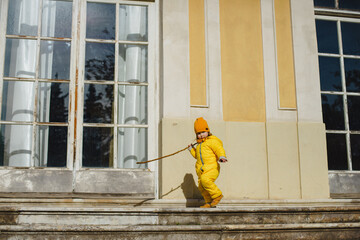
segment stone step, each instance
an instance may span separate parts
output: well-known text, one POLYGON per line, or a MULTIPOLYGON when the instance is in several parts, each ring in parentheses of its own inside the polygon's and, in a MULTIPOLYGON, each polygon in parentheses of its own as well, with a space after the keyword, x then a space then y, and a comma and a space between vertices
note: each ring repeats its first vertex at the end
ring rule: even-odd
POLYGON ((153 200, 146 201, 142 200, 104 199, 0 199, 0 239, 146 239, 360 239, 360 201, 354 200, 272 201, 267 200, 233 201, 222 201, 218 208, 204 209, 184 206, 189 202, 181 201, 153 200))
POLYGON ((324 239, 328 240, 353 239, 359 239, 360 233, 360 223, 338 223, 334 224, 267 224, 269 225, 255 224, 227 225, 226 224, 216 225, 161 225, 127 226, 121 225, 117 226, 111 225, 100 225, 96 226, 82 225, 71 226, 42 224, 18 225, 0 225, 0 239, 25 239, 29 240, 36 239, 129 239, 203 239, 211 240, 228 239, 275 239, 279 240, 300 239, 324 239))
POLYGON ((256 207, 252 208, 218 208, 214 209, 164 208, 100 208, 96 207, 92 208, 56 208, 52 207, 14 208, 8 208, 0 207, 0 224, 12 225, 23 224, 51 224, 70 225, 79 224, 96 225, 100 224, 105 225, 203 225, 232 224, 270 224, 325 223, 347 223, 360 222, 360 207, 291 207, 281 208, 277 207, 271 208, 256 207))

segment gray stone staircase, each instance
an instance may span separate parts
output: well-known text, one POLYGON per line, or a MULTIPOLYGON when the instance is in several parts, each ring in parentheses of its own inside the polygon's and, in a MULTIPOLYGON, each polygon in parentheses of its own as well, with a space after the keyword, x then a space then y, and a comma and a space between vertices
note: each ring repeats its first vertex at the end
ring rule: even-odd
POLYGON ((254 200, 222 201, 218 208, 202 209, 194 207, 202 203, 196 200, 181 201, 177 200, 146 200, 107 198, 61 198, 57 199, 35 198, 0 198, 0 239, 210 239, 353 239, 360 239, 360 200, 351 199, 333 200, 254 200))

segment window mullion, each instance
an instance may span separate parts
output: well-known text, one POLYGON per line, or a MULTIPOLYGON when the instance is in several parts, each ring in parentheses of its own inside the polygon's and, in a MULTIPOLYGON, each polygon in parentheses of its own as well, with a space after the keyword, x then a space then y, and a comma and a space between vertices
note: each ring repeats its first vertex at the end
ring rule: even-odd
POLYGON ((38 97, 39 80, 38 82, 39 75, 40 47, 41 40, 40 37, 41 33, 42 15, 43 0, 39 1, 38 23, 37 35, 36 39, 37 43, 36 55, 35 62, 36 60, 35 75, 35 79, 34 86, 35 84, 34 91, 34 101, 33 122, 33 128, 32 145, 31 162, 30 166, 33 167, 35 166, 35 161, 36 151, 37 145, 36 147, 37 129, 37 119, 38 113, 37 115, 38 107, 38 97))
POLYGON ((117 105, 118 99, 118 63, 119 53, 118 55, 119 50, 119 46, 118 42, 119 38, 119 5, 120 4, 116 3, 116 13, 115 22, 116 20, 115 27, 115 53, 114 82, 114 100, 113 104, 114 124, 115 125, 113 135, 113 167, 114 169, 118 168, 117 151, 118 153, 118 133, 116 125, 118 122, 118 103, 117 105))
POLYGON ((349 124, 348 110, 347 99, 347 91, 346 86, 345 71, 344 60, 343 47, 342 38, 341 25, 341 21, 339 20, 337 21, 338 37, 339 45, 340 61, 341 77, 343 92, 343 96, 344 116, 345 123, 346 139, 347 158, 348 164, 348 170, 352 170, 351 149, 350 143, 349 124))
MULTIPOLYGON (((0 30, 0 56, 1 58, 0 59, 5 59, 5 55, 6 37, 6 26, 4 25, 3 26, 0 30)), ((8 11, 8 1, 1 1, 0 3, 1 7, 0 16, 0 21, 1 23, 5 23, 7 18, 8 11)), ((3 84, 4 68, 4 64, 0 64, 0 75, 1 79, 0 90, 0 106, 2 106, 3 84)), ((2 108, 0 108, 0 117, 2 113, 2 108)))
POLYGON ((82 165, 81 161, 82 157, 83 145, 83 140, 82 136, 83 132, 83 122, 84 90, 84 74, 85 56, 86 38, 85 40, 86 28, 86 16, 87 0, 80 0, 78 4, 78 18, 79 18, 77 26, 76 24, 77 37, 78 37, 76 46, 77 50, 76 55, 76 61, 77 69, 76 67, 75 92, 75 109, 75 118, 74 122, 75 126, 74 133, 75 133, 74 156, 75 156, 74 163, 74 172, 80 169, 82 165))

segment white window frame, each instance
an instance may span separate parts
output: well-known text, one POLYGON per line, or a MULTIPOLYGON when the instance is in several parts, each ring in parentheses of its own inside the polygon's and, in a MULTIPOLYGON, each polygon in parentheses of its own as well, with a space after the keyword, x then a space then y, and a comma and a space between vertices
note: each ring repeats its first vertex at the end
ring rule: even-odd
MULTIPOLYGON (((159 49, 158 38, 158 23, 159 5, 158 1, 153 2, 139 1, 109 0, 73 0, 73 11, 72 32, 71 47, 69 95, 70 100, 69 105, 69 118, 68 123, 59 125, 68 126, 67 161, 66 169, 77 171, 81 169, 82 155, 82 139, 83 117, 84 72, 86 21, 86 6, 87 2, 109 3, 114 4, 139 5, 148 7, 148 83, 140 84, 148 86, 148 125, 117 125, 117 127, 144 127, 148 129, 147 136, 148 150, 147 155, 149 159, 154 158, 158 155, 158 147, 159 103, 159 84, 158 80, 159 70, 157 53, 159 49)), ((8 0, 2 0, 0 6, 0 19, 3 24, 0 29, 0 46, 5 46, 0 48, 0 56, 3 60, 5 56, 6 26, 8 5, 8 0)), ((157 172, 158 167, 156 162, 148 163, 148 169, 157 172)), ((32 164, 30 168, 34 168, 34 157, 35 139, 33 139, 32 164)), ((38 44, 38 55, 40 50, 39 45, 41 39, 46 39, 53 40, 54 38, 36 37, 38 44)), ((65 168, 58 168, 46 167, 47 170, 62 170, 65 168)), ((4 66, 0 66, 0 75, 2 78, 4 71, 4 66)), ((105 170, 120 170, 115 166, 111 168, 105 168, 105 170)), ((1 166, 0 168, 7 168, 11 169, 16 167, 1 166)), ((39 18, 39 23, 38 28, 41 29, 41 18, 39 18)), ((2 95, 2 84, 0 84, 0 96, 2 95)), ((117 141, 116 134, 114 130, 114 141, 117 141)), ((114 94, 114 104, 116 101, 116 94, 114 94)), ((118 49, 118 44, 115 44, 115 48, 118 49)), ((33 123, 33 126, 42 124, 33 123)), ((113 161, 116 162, 116 154, 114 154, 115 158, 113 161)), ((136 169, 125 169, 128 170, 138 170, 136 169)), ((40 16, 43 11, 39 11, 40 16)), ((2 98, 0 97, 0 107, 2 98)), ((109 126, 115 124, 105 124, 109 126)), ((48 126, 53 124, 44 124, 48 126)), ((114 77, 118 77, 116 73, 114 77)), ((114 106, 116 112, 116 104, 114 106)), ((33 131, 37 131, 34 127, 33 131)))
MULTIPOLYGON (((71 41, 70 66, 69 81, 65 82, 69 84, 69 94, 70 102, 69 100, 68 123, 43 123, 33 120, 31 125, 33 129, 32 146, 31 163, 30 167, 25 167, 31 169, 42 168, 44 167, 34 167, 35 151, 36 146, 35 142, 36 126, 68 126, 67 149, 67 153, 66 168, 72 170, 73 168, 73 147, 72 147, 74 140, 74 125, 73 121, 74 117, 74 109, 70 107, 73 106, 73 99, 75 98, 74 91, 74 81, 70 81, 75 78, 75 65, 74 58, 75 60, 76 38, 62 38, 61 41, 66 40, 71 41)), ((6 40, 8 37, 12 39, 33 39, 37 41, 36 73, 36 77, 31 79, 31 82, 38 83, 38 74, 40 47, 40 40, 49 40, 56 41, 57 38, 53 37, 41 37, 40 33, 42 22, 42 16, 41 5, 38 14, 38 35, 29 37, 6 35, 6 26, 8 11, 8 4, 10 0, 2 0, 0 10, 0 22, 2 23, 0 27, 0 55, 1 59, 5 59, 5 50, 6 40)), ((75 13, 76 1, 73 1, 73 11, 72 32, 72 36, 77 36, 75 25, 78 17, 75 13)), ((4 67, 3 63, 0 67, 1 84, 0 85, 0 106, 2 106, 3 82, 4 67)), ((0 121, 0 124, 30 125, 29 122, 16 122, 0 121)), ((52 167, 45 167, 49 170, 60 170, 64 168, 52 167)), ((0 166, 1 168, 16 169, 20 167, 18 167, 0 166)), ((17 80, 18 78, 7 77, 6 79, 13 80, 17 80)), ((35 101, 34 109, 37 110, 37 104, 35 101)), ((38 84, 34 91, 38 92, 37 91, 38 84)))
POLYGON ((341 134, 345 134, 346 138, 347 160, 348 166, 348 170, 329 170, 329 172, 342 172, 344 173, 349 172, 349 173, 360 172, 357 170, 353 170, 352 165, 350 134, 360 134, 360 131, 350 130, 349 123, 349 117, 347 100, 347 96, 356 96, 360 97, 360 93, 351 92, 347 92, 346 87, 345 73, 344 58, 359 59, 360 61, 360 56, 352 55, 347 55, 343 53, 343 48, 341 28, 341 22, 360 23, 360 12, 333 9, 315 8, 315 20, 324 20, 336 22, 337 28, 338 40, 339 46, 339 54, 318 53, 318 56, 331 57, 335 57, 340 60, 341 82, 343 91, 321 91, 321 94, 334 95, 342 96, 343 98, 344 118, 345 130, 326 130, 326 133, 341 134))
MULTIPOLYGON (((75 167, 77 170, 82 168, 81 164, 82 160, 82 126, 97 126, 101 125, 115 127, 140 127, 148 129, 148 151, 147 155, 149 159, 157 156, 158 148, 156 144, 158 141, 157 128, 159 120, 158 116, 159 110, 159 94, 156 81, 155 54, 156 46, 155 42, 156 30, 155 5, 154 3, 133 1, 111 0, 80 0, 81 8, 80 19, 81 24, 80 28, 79 49, 78 56, 82 56, 78 63, 78 81, 77 85, 82 87, 78 88, 78 103, 77 107, 78 111, 77 116, 77 124, 76 135, 77 148, 76 153, 75 167), (148 42, 145 42, 148 47, 148 83, 139 83, 138 86, 148 86, 148 125, 132 125, 110 124, 83 124, 84 80, 84 71, 86 27, 86 8, 87 2, 106 3, 117 4, 116 11, 118 11, 119 4, 146 6, 148 7, 148 42)), ((127 41, 111 40, 104 40, 103 42, 115 43, 115 52, 117 54, 118 44, 127 41)), ((157 164, 148 163, 148 168, 152 171, 157 171, 157 164)), ((117 146, 117 131, 114 131, 114 146, 117 146)), ((105 169, 116 169, 116 154, 114 154, 114 167, 105 169)), ((115 66, 117 66, 117 62, 118 56, 115 54, 115 66)), ((117 102, 117 95, 114 93, 114 103, 117 102)), ((116 83, 114 91, 116 94, 117 85, 120 83, 116 83)), ((114 78, 118 77, 116 69, 115 71, 114 78)), ((144 42, 130 42, 133 43, 138 43, 144 45, 144 42)), ((118 28, 116 27, 115 34, 118 35, 118 28)), ((116 19, 116 26, 118 25, 118 19, 116 19)), ((114 106, 116 112, 117 108, 116 104, 114 106)))

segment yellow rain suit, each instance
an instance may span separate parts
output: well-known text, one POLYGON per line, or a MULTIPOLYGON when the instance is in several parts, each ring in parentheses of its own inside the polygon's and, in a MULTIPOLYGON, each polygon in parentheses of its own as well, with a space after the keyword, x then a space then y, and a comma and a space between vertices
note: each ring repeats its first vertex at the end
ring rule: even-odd
POLYGON ((210 203, 214 199, 222 195, 222 193, 215 183, 214 183, 218 176, 220 171, 220 166, 218 160, 222 158, 226 158, 225 151, 223 147, 222 141, 215 136, 211 135, 198 144, 196 148, 192 148, 190 152, 191 152, 192 156, 197 159, 195 166, 198 177, 198 187, 206 203, 210 203))

